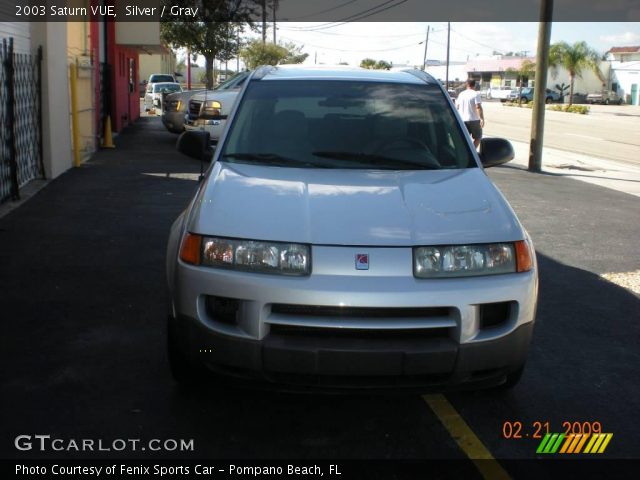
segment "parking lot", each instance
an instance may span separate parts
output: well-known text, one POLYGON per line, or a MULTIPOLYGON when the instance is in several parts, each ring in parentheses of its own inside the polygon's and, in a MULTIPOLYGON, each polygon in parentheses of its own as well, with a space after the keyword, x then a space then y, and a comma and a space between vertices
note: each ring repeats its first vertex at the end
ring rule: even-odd
MULTIPOLYGON (((195 452, 172 453, 183 458, 217 458, 464 459, 468 455, 437 406, 442 397, 412 394, 305 395, 203 385, 200 391, 184 392, 172 381, 165 353, 166 288, 163 268, 168 229, 196 189, 199 164, 175 152, 175 136, 165 132, 158 117, 146 117, 120 135, 115 150, 101 151, 92 161, 61 176, 23 206, 0 219, 1 302, 5 328, 2 361, 6 369, 2 379, 2 424, 6 433, 0 451, 4 458, 16 457, 13 438, 19 434, 46 432, 65 438, 153 438, 194 439, 195 452)), ((536 422, 549 424, 550 432, 565 432, 565 422, 600 422, 603 431, 615 434, 606 452, 606 458, 632 458, 640 449, 640 440, 634 425, 640 393, 640 353, 636 345, 640 330, 640 299, 635 294, 603 279, 600 274, 640 269, 639 204, 637 197, 571 179, 530 173, 507 166, 488 170, 527 228, 537 247, 541 285, 537 322, 527 368, 520 384, 512 392, 447 393, 444 399, 454 410, 453 424, 467 424, 471 433, 498 460, 536 458, 536 422), (522 422, 522 438, 504 438, 504 422, 522 422)), ((499 133, 501 122, 516 130, 523 128, 510 116, 496 114, 508 108, 487 104, 488 132, 499 133)), ((553 142, 567 134, 549 129, 546 138, 553 142)), ((637 160, 638 136, 627 138, 637 160)), ((44 456, 41 452, 20 452, 24 458, 44 456)), ((526 467, 504 463, 507 472, 526 467)), ((126 456, 145 458, 152 454, 137 452, 126 456)), ((615 113, 607 121, 615 131, 615 113)), ((516 117, 530 112, 509 110, 516 117)), ((595 114, 584 122, 598 121, 595 114)))

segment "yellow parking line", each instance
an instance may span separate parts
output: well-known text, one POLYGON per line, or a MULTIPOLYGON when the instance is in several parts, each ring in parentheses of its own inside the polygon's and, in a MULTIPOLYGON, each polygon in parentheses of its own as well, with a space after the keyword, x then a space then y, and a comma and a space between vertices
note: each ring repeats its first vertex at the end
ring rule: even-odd
POLYGON ((511 478, 462 418, 448 401, 444 395, 438 394, 424 395, 423 398, 448 431, 451 436, 463 451, 472 461, 485 479, 498 480, 506 480, 511 478))

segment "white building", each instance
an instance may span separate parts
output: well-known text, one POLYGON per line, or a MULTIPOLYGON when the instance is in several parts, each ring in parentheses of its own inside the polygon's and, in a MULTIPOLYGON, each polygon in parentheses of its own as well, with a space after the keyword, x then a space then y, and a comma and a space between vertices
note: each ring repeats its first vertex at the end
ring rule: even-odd
POLYGON ((624 99, 626 103, 634 105, 640 105, 640 92, 638 91, 640 86, 640 46, 630 46, 626 47, 612 47, 607 54, 607 59, 610 65, 609 83, 611 90, 615 91, 624 99))

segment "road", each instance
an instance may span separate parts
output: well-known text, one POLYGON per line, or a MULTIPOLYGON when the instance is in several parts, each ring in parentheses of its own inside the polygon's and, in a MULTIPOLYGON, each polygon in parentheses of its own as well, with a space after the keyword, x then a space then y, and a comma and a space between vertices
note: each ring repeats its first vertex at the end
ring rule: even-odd
MULTIPOLYGON (((166 356, 164 260, 168 228, 196 190, 199 163, 174 153, 175 137, 165 132, 158 118, 144 118, 116 138, 117 149, 100 151, 92 162, 64 174, 22 206, 0 219, 0 307, 4 318, 0 361, 5 368, 0 380, 1 458, 114 458, 114 453, 17 451, 13 440, 20 434, 48 434, 64 439, 87 438, 195 439, 195 452, 173 453, 174 458, 296 459, 466 459, 456 440, 465 441, 443 425, 441 413, 417 394, 326 396, 229 389, 214 383, 188 393, 178 388, 170 377, 166 356)), ((535 422, 548 422, 551 433, 565 431, 564 422, 600 422, 604 432, 614 433, 604 458, 636 458, 640 449, 640 439, 635 422, 640 394, 640 356, 637 340, 640 336, 640 299, 628 291, 602 279, 600 273, 640 269, 639 231, 640 205, 634 196, 565 178, 500 167, 488 171, 521 218, 537 246, 541 285, 537 322, 527 368, 519 386, 509 393, 484 392, 447 394, 456 424, 462 422, 515 479, 527 472, 539 479, 538 464, 508 462, 512 459, 536 459, 535 422), (504 439, 503 427, 505 422, 522 421, 522 439, 504 439)), ((118 458, 158 458, 149 452, 123 452, 118 458)))
MULTIPOLYGON (((544 146, 640 166, 640 107, 627 105, 617 106, 592 105, 590 113, 586 115, 572 114, 562 112, 546 111, 544 141, 544 146)), ((508 107, 496 101, 483 102, 486 122, 484 131, 486 135, 503 137, 516 141, 529 142, 530 137, 532 110, 527 108, 508 107)))

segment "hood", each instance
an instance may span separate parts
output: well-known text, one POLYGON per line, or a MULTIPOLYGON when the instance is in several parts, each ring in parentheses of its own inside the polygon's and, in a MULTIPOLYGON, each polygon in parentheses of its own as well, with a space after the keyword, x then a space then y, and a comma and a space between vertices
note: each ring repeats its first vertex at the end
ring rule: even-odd
POLYGON ((524 233, 515 215, 503 197, 480 168, 432 171, 377 171, 369 170, 284 168, 217 162, 198 194, 191 213, 188 228, 191 232, 218 236, 315 244, 365 246, 400 246, 477 243, 522 240, 524 233))

